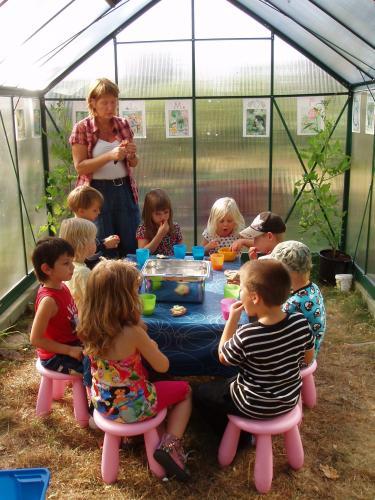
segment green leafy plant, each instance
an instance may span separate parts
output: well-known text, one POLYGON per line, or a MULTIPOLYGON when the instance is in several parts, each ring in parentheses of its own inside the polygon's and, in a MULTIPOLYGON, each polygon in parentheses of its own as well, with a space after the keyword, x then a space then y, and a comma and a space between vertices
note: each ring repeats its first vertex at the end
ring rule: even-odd
POLYGON ((332 189, 332 180, 336 177, 341 175, 350 168, 350 157, 345 154, 342 143, 338 140, 333 140, 332 136, 335 125, 333 121, 327 117, 327 109, 330 101, 322 101, 321 106, 314 108, 315 114, 315 120, 304 127, 313 130, 315 134, 309 138, 307 147, 302 150, 301 157, 307 159, 307 170, 302 177, 295 182, 294 189, 294 196, 298 196, 296 206, 300 213, 299 224, 302 233, 309 232, 316 239, 324 237, 328 242, 334 257, 340 245, 343 218, 345 214, 339 207, 339 199, 332 189))
POLYGON ((44 131, 42 132, 47 135, 50 147, 51 165, 47 180, 46 192, 37 206, 35 210, 47 209, 47 223, 39 227, 38 236, 48 231, 57 234, 62 220, 70 216, 70 212, 67 206, 67 195, 74 187, 76 176, 76 172, 74 168, 71 150, 68 140, 72 129, 72 123, 69 112, 63 102, 59 102, 51 106, 50 112, 57 128, 48 132, 44 131))

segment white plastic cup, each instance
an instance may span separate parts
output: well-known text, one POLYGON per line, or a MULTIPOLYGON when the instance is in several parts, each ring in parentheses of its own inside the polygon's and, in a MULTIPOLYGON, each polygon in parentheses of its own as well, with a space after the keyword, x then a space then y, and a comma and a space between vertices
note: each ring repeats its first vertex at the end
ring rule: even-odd
POLYGON ((339 290, 343 292, 349 292, 351 288, 352 284, 353 276, 352 274, 336 274, 335 277, 336 281, 336 285, 339 290))

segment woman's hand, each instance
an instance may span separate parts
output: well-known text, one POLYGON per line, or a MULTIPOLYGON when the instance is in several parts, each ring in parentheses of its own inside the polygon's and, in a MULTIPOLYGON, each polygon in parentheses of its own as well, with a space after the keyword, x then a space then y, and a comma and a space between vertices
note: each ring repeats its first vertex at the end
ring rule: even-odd
POLYGON ((132 141, 127 140, 123 140, 120 144, 120 146, 125 148, 126 152, 126 158, 129 160, 135 159, 137 148, 136 144, 132 141))
POLYGON ((167 235, 169 231, 170 227, 168 223, 168 221, 165 221, 161 223, 158 229, 157 233, 163 237, 167 235))
POLYGON ((122 145, 122 143, 118 146, 114 148, 110 151, 111 157, 111 159, 115 162, 119 161, 123 161, 126 157, 127 155, 127 151, 126 147, 122 145))
POLYGON ((120 240, 120 239, 118 235, 111 235, 104 239, 104 245, 106 249, 113 249, 118 247, 120 240))

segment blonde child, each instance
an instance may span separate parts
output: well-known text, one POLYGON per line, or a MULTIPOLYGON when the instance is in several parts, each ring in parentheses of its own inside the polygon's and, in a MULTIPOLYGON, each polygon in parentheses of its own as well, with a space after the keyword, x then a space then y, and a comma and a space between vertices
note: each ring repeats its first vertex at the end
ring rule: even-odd
POLYGON ((142 216, 142 223, 138 228, 136 232, 136 237, 139 248, 148 248, 151 254, 161 254, 169 256, 173 254, 173 245, 183 242, 183 238, 179 224, 173 221, 173 212, 170 199, 166 192, 161 189, 153 189, 146 194, 143 207, 142 216))
POLYGON ((91 395, 94 407, 105 417, 115 421, 128 423, 137 422, 151 418, 164 408, 169 407, 166 430, 154 455, 155 459, 165 468, 167 475, 176 477, 180 480, 190 479, 186 467, 181 441, 191 413, 191 395, 189 383, 181 381, 163 381, 152 383, 147 380, 142 363, 143 357, 155 371, 165 373, 169 367, 169 360, 159 349, 155 341, 150 339, 141 320, 141 312, 138 290, 141 279, 141 275, 133 265, 124 261, 105 260, 99 263, 91 273, 87 285, 85 301, 80 316, 78 334, 91 361, 92 384, 91 395))
POLYGON ((288 296, 291 283, 288 271, 284 265, 272 259, 263 259, 248 262, 241 267, 240 274, 241 287, 240 300, 233 304, 218 347, 219 359, 222 364, 238 366, 239 374, 232 379, 213 382, 200 386, 195 395, 198 406, 203 410, 202 414, 211 416, 211 422, 218 432, 224 430, 227 420, 227 414, 233 414, 255 419, 266 419, 288 412, 298 404, 302 382, 300 374, 300 363, 304 360, 308 363, 312 360, 314 352, 313 337, 306 319, 301 313, 286 313, 280 308, 288 296), (243 325, 238 328, 238 323, 243 310, 250 316, 256 316, 256 322, 243 325))
MULTIPOLYGON (((95 222, 100 214, 104 201, 103 195, 97 190, 86 184, 77 187, 70 192, 67 198, 67 202, 69 209, 73 212, 75 217, 84 219, 95 222)), ((105 252, 108 250, 112 250, 117 248, 120 242, 119 236, 115 235, 110 235, 102 240, 96 239, 97 245, 96 252, 105 252)), ((92 261, 96 264, 99 259, 99 254, 96 258, 88 259, 90 262, 86 262, 90 268, 90 263, 92 261)))
POLYGON ((325 333, 326 325, 326 315, 323 296, 318 286, 310 280, 310 274, 312 267, 312 262, 311 253, 308 247, 304 244, 297 241, 292 240, 280 243, 271 252, 270 257, 282 262, 288 269, 291 279, 291 291, 289 297, 283 305, 283 311, 291 313, 296 312, 300 312, 305 316, 308 321, 314 337, 315 347, 315 358, 317 357, 325 333))
POLYGON ((96 247, 96 239, 97 229, 94 223, 88 220, 79 218, 71 218, 62 221, 60 229, 60 237, 69 242, 74 250, 74 272, 72 277, 66 283, 71 292, 79 311, 82 307, 86 285, 90 271, 85 262, 86 259, 94 254, 96 247))
POLYGON ((83 373, 82 354, 82 347, 76 334, 77 310, 73 297, 64 282, 71 279, 74 269, 73 261, 74 251, 71 245, 65 240, 55 237, 48 237, 38 241, 32 255, 32 260, 36 276, 41 284, 38 290, 35 302, 35 313, 30 336, 31 344, 37 348, 37 353, 42 365, 51 370, 69 374, 83 373))
MULTIPOLYGON (((211 209, 207 225, 202 234, 203 238, 202 244, 205 249, 205 253, 212 253, 223 247, 231 247, 234 242, 240 237, 239 233, 244 226, 244 219, 234 199, 227 197, 216 200, 211 209)), ((240 247, 235 251, 239 251, 241 247, 240 247)))
POLYGON ((283 241, 285 236, 286 228, 285 224, 280 216, 269 211, 258 214, 249 227, 246 228, 240 232, 241 238, 232 244, 232 251, 239 251, 244 246, 249 248, 249 259, 257 259, 258 257, 267 256, 279 242, 283 241))

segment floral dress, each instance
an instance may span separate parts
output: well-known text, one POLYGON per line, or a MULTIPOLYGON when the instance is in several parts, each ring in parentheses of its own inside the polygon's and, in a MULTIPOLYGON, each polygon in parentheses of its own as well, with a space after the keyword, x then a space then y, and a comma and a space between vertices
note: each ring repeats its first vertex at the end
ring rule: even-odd
MULTIPOLYGON (((153 254, 160 254, 164 255, 169 256, 173 255, 173 245, 181 243, 183 239, 181 229, 178 223, 173 223, 173 230, 171 234, 167 234, 161 241, 159 245, 153 254)), ((136 239, 141 240, 146 239, 145 233, 146 233, 145 225, 141 223, 138 227, 136 234, 136 239)))
POLYGON ((217 235, 212 235, 205 229, 202 234, 203 238, 208 242, 215 241, 218 243, 218 247, 214 249, 211 249, 207 252, 210 254, 215 253, 221 248, 230 248, 233 243, 240 238, 241 238, 240 234, 238 233, 233 232, 233 233, 225 237, 221 237, 217 235))
POLYGON ((137 352, 127 358, 119 361, 113 360, 106 360, 90 356, 92 377, 91 398, 92 402, 97 411, 105 417, 118 422, 132 423, 148 419, 156 415, 157 400, 156 391, 154 385, 146 380, 140 354, 137 352))

